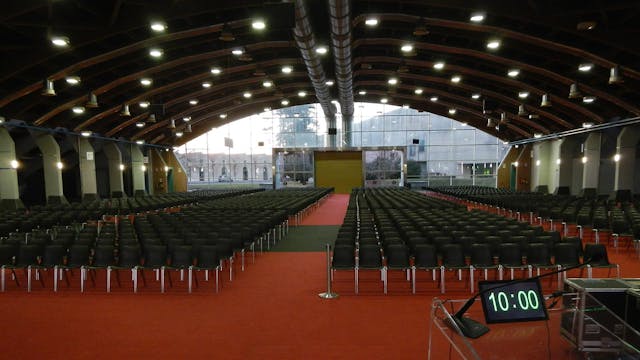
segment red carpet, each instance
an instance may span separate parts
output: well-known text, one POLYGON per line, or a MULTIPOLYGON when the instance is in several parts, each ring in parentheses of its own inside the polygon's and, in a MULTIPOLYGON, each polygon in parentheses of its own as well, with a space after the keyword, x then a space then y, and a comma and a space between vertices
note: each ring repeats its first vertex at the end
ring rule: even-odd
POLYGON ((303 219, 300 225, 342 225, 348 204, 350 195, 348 194, 332 194, 321 203, 319 208, 314 211, 308 216, 303 219))

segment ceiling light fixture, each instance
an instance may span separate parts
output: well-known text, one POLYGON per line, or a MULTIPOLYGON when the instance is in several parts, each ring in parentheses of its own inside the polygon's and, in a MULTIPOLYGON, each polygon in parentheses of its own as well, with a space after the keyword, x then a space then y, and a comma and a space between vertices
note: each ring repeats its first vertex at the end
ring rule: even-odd
POLYGON ((129 111, 129 106, 128 104, 124 104, 123 103, 122 108, 119 114, 120 116, 125 117, 131 116, 130 109, 129 111))
POLYGON ((219 40, 227 42, 234 41, 235 37, 231 31, 230 27, 226 24, 224 24, 220 34, 218 38, 219 40))
POLYGON ((143 101, 139 102, 139 107, 144 108, 148 108, 150 105, 151 104, 147 101, 143 101))
POLYGON ((386 98, 382 98, 381 97, 380 102, 384 104, 388 103, 388 99, 386 98))
POLYGON ((290 100, 284 99, 282 100, 281 101, 281 105, 285 106, 289 105, 290 102, 288 101, 290 100))
POLYGON ((156 115, 153 113, 151 113, 148 117, 146 121, 149 123, 156 123, 157 119, 156 120, 156 115))
POLYGON ((56 94, 54 87, 54 83, 53 80, 46 79, 44 85, 45 85, 43 90, 42 90, 41 94, 45 96, 55 96, 56 94))
POLYGON ((613 158, 614 162, 619 162, 621 158, 621 155, 618 153, 616 153, 613 158))
POLYGON ((624 81, 622 75, 621 77, 620 69, 618 65, 614 66, 610 69, 610 76, 608 82, 610 84, 618 84, 623 82, 624 81))
POLYGON ((64 36, 52 36, 51 39, 50 38, 52 44, 58 47, 66 47, 70 45, 70 41, 68 37, 64 36))
POLYGON ((184 122, 188 122, 191 121, 192 117, 191 119, 191 116, 187 116, 182 118, 184 122))
POLYGON ((541 138, 542 136, 542 134, 540 133, 534 133, 533 136, 534 134, 534 138, 541 138))
POLYGON ((196 99, 191 99, 190 101, 189 99, 189 104, 192 105, 196 105, 200 102, 196 99))
POLYGON ((520 117, 527 116, 528 114, 526 110, 524 104, 520 104, 518 108, 518 116, 522 116, 520 117))
POLYGON ((551 107, 552 105, 549 99, 548 93, 547 95, 546 93, 542 95, 541 103, 540 106, 543 107, 551 107))
POLYGON ((158 48, 154 48, 149 50, 149 55, 155 58, 157 58, 162 57, 163 53, 163 50, 158 48))
POLYGON ((221 74, 222 71, 221 68, 217 67, 212 67, 214 68, 211 68, 210 72, 215 75, 217 75, 221 74))
POLYGON ((391 85, 396 85, 398 82, 397 78, 391 78, 389 79, 388 80, 388 84, 391 85))
POLYGON ((510 69, 507 74, 508 76, 513 78, 517 77, 520 73, 520 70, 518 69, 510 69))
POLYGON ((243 95, 244 98, 248 99, 252 97, 252 93, 250 92, 244 92, 243 95))
POLYGON ((176 137, 181 137, 183 136, 183 132, 179 131, 175 133, 176 137))
POLYGON ((360 95, 365 95, 368 93, 364 90, 361 90, 357 93, 360 95))
POLYGON ((593 122, 583 122, 582 127, 585 128, 592 128, 590 127, 594 126, 594 123, 593 122))
POLYGON ((451 115, 455 115, 457 112, 457 110, 453 108, 450 108, 448 111, 449 114, 451 115))
POLYGON ((171 119, 168 127, 170 129, 175 129, 176 125, 175 127, 175 120, 173 119, 171 119))
POLYGON ((581 96, 581 94, 578 88, 578 84, 576 83, 572 83, 570 86, 569 98, 572 99, 580 98, 581 96))
POLYGON ((438 101, 438 97, 436 96, 432 96, 431 98, 430 96, 430 101, 432 102, 436 102, 438 101))
POLYGON ((370 26, 368 27, 373 27, 378 25, 379 21, 377 18, 373 17, 370 17, 365 20, 365 25, 370 26))
POLYGON ((441 70, 445 67, 445 63, 443 62, 437 62, 433 64, 433 68, 437 70, 441 70))
POLYGON ((475 100, 476 100, 480 99, 481 95, 482 94, 475 93, 471 95, 471 98, 475 100))
POLYGON ((492 39, 487 42, 486 47, 491 50, 495 50, 499 48, 501 45, 501 41, 496 39, 492 39))
POLYGON ((219 115, 219 118, 224 119, 227 117, 227 114, 223 113, 219 115))
POLYGON ((10 161, 10 167, 13 169, 17 169, 19 166, 20 165, 18 161, 14 159, 10 161))
POLYGON ((266 27, 266 23, 261 19, 257 19, 252 22, 252 28, 256 30, 264 30, 266 27))
POLYGON ((151 31, 152 30, 156 32, 162 32, 166 31, 167 27, 166 23, 158 21, 155 21, 150 24, 151 31))
POLYGON ((203 88, 210 88, 212 86, 211 82, 203 82, 202 85, 203 88))
POLYGON ((475 12, 470 15, 470 21, 473 22, 478 23, 483 22, 485 18, 485 14, 481 12, 475 12))
POLYGON ((136 122, 136 127, 141 128, 143 128, 145 126, 145 122, 139 121, 141 122, 136 122))
POLYGON ((419 88, 417 88, 414 90, 414 94, 419 95, 421 95, 423 93, 423 89, 419 88))
POLYGON ((245 51, 241 48, 235 48, 233 49, 232 49, 231 53, 236 56, 239 56, 243 54, 244 52, 245 51))
POLYGON ((521 91, 518 93, 518 97, 522 99, 526 99, 529 95, 529 92, 527 91, 521 91))
POLYGON ((320 55, 324 55, 327 54, 328 50, 329 49, 325 46, 318 46, 317 48, 316 46, 315 52, 320 55))
MULTIPOLYGON (((144 140, 136 140, 136 144, 138 145, 142 145, 144 144, 144 140)), ((147 169, 145 168, 141 170, 145 171, 147 169)), ((141 166, 144 167, 144 165, 141 166)))
POLYGON ((185 133, 191 133, 192 131, 192 126, 191 124, 187 124, 184 130, 185 133))
POLYGON ((413 49, 414 49, 412 44, 403 44, 401 47, 401 51, 407 53, 413 51, 413 49))
POLYGON ((281 68, 281 71, 286 74, 288 74, 292 72, 293 70, 294 69, 290 66, 286 65, 281 68))
POLYGON ((269 88, 273 86, 273 82, 269 80, 264 80, 266 81, 263 81, 262 85, 264 86, 262 87, 269 88))
POLYGON ((140 84, 144 86, 150 86, 152 83, 152 79, 148 78, 144 78, 140 79, 140 84))
POLYGON ((81 131, 81 136, 86 137, 90 137, 92 133, 90 132, 92 131, 85 130, 83 131, 81 131))
POLYGON ((85 112, 85 108, 82 106, 74 106, 72 109, 73 113, 77 114, 81 114, 85 112))
POLYGON ((589 63, 583 63, 579 64, 578 70, 582 72, 588 72, 593 68, 593 64, 589 63))
POLYGON ((455 83, 459 83, 461 80, 461 76, 457 75, 455 75, 451 78, 451 82, 455 83))
POLYGON ((71 85, 75 85, 79 84, 81 80, 79 76, 67 76, 65 79, 66 82, 71 85))
POLYGON ((90 108, 96 108, 100 105, 98 103, 96 94, 92 92, 90 92, 88 96, 88 99, 85 105, 85 107, 90 108))
POLYGON ((583 99, 583 103, 588 103, 586 104, 593 103, 596 99, 596 97, 594 96, 584 96, 583 99))
POLYGON ((300 98, 306 97, 307 94, 306 91, 300 91, 297 93, 298 97, 302 97, 300 98))
POLYGON ((325 85, 329 86, 333 86, 334 85, 334 81, 332 80, 327 80, 325 83, 325 85))

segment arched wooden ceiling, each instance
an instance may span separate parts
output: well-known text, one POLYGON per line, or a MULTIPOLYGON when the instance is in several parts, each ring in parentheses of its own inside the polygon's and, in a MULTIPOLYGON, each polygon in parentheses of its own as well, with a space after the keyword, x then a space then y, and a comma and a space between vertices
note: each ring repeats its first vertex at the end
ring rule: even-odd
MULTIPOLYGON (((280 108, 282 99, 289 99, 289 106, 315 102, 314 88, 292 30, 295 26, 295 0, 236 1, 178 0, 75 0, 17 1, 11 0, 0 3, 0 48, 2 52, 0 79, 0 116, 43 127, 88 130, 98 134, 165 145, 178 145, 223 124, 264 110, 280 108), (178 130, 186 128, 182 118, 190 118, 192 131, 179 139, 169 126, 173 120, 178 130), (99 107, 86 107, 83 114, 72 113, 72 108, 86 105, 90 92, 97 96, 99 107), (68 36, 69 47, 54 47, 49 40, 54 35, 68 36), (56 96, 42 96, 46 79, 54 82, 56 96), (168 27, 163 33, 150 30, 151 21, 163 21, 168 27), (267 28, 259 32, 251 27, 255 18, 264 19, 267 28), (162 48, 163 56, 156 59, 148 56, 150 48, 162 48), (80 84, 73 86, 65 83, 68 76, 80 76, 80 84), (222 31, 234 34, 231 42, 219 39, 222 31), (129 105, 131 116, 119 116, 124 104, 129 105), (246 54, 240 58, 230 52, 241 46, 246 54), (140 78, 152 78, 150 87, 140 86, 140 78), (291 74, 282 73, 281 66, 293 66, 291 74), (147 109, 137 106, 142 100, 152 104, 147 109), (262 87, 266 78, 274 83, 271 88, 262 87), (213 66, 223 69, 220 74, 211 74, 213 66), (296 95, 301 89, 309 94, 302 99, 296 95), (247 90, 253 94, 249 99, 242 97, 247 90), (198 99, 198 105, 189 105, 190 99, 198 99), (152 112, 156 117, 155 123, 148 121, 152 112), (212 83, 205 89, 202 82, 212 83)), ((640 2, 631 0, 570 2, 494 0, 490 1, 432 0, 356 0, 339 2, 348 4, 351 38, 350 47, 354 100, 376 102, 385 97, 392 103, 455 118, 501 138, 510 141, 582 127, 583 122, 603 123, 640 115, 640 24, 640 2), (622 81, 611 84, 609 80, 612 67, 618 69, 622 81), (569 87, 575 83, 582 96, 569 99, 569 87), (486 18, 478 23, 470 21, 471 14, 482 12, 486 18), (486 48, 490 39, 500 40, 500 48, 493 50, 486 48), (546 94, 552 106, 540 107, 542 94, 546 94), (410 43, 415 50, 405 54, 399 48, 410 43), (579 64, 592 64, 591 71, 579 71, 579 64), (367 26, 366 19, 377 18, 378 26, 367 26), (521 71, 517 77, 506 76, 511 68, 521 71), (446 63, 441 71, 432 67, 437 61, 446 63), (388 78, 398 78, 398 85, 388 85, 388 78), (450 81, 455 74, 463 78, 458 84, 450 81), (530 95, 524 100, 517 95, 525 90, 530 95), (592 103, 583 102, 583 96, 595 97, 592 103), (483 112, 483 99, 492 112, 483 112), (454 117, 447 113, 452 107, 458 110, 454 117), (522 104, 528 115, 517 112, 522 104), (428 99, 438 96, 437 103, 428 99)), ((315 42, 329 46, 329 54, 320 58, 326 78, 334 79, 336 66, 331 51, 330 0, 306 1, 315 42)), ((337 85, 329 89, 335 100, 339 97, 337 85)))

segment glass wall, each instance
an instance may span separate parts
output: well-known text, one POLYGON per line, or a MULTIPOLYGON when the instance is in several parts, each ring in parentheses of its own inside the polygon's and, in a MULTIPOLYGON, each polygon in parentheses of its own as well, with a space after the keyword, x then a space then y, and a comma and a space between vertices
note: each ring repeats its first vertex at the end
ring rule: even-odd
MULTIPOLYGON (((500 140, 482 131, 445 117, 412 109, 383 104, 356 103, 353 123, 350 134, 343 134, 341 121, 337 121, 340 147, 365 147, 366 179, 379 185, 389 180, 401 185, 406 182, 425 186, 473 184, 479 185, 496 186, 497 167, 509 148, 500 140), (394 152, 386 150, 379 154, 369 147, 401 147, 403 151, 394 152), (395 166, 396 160, 403 157, 406 169, 395 166), (403 169, 407 176, 403 178, 403 169)), ((278 160, 279 177, 304 184, 313 176, 312 153, 296 151, 311 148, 323 148, 328 146, 327 125, 320 107, 317 103, 264 112, 216 128, 180 147, 175 152, 186 169, 190 184, 223 183, 272 183, 274 170, 272 150, 276 148, 291 150, 291 154, 278 160)))

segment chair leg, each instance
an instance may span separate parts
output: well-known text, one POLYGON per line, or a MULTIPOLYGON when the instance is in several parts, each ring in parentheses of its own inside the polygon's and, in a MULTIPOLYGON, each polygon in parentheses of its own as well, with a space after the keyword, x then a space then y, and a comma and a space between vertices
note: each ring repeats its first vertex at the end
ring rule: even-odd
POLYGON ((81 292, 84 293, 84 284, 86 277, 86 269, 83 265, 80 269, 80 278, 81 292))
POLYGON ((131 270, 132 274, 132 278, 133 288, 134 293, 137 293, 138 285, 138 269, 135 265, 131 270))
POLYGON ((32 267, 30 266, 28 266, 27 269, 27 291, 30 292, 31 292, 31 288, 32 280, 31 275, 32 271, 32 267))
POLYGON ((106 289, 107 293, 110 293, 111 291, 111 275, 112 269, 109 265, 106 270, 106 289))
POLYGON ((54 271, 53 274, 54 286, 54 292, 57 292, 58 290, 58 267, 57 265, 53 267, 54 271))
POLYGON ((381 271, 382 271, 383 279, 383 286, 384 294, 387 294, 387 268, 385 267, 383 267, 381 271))
POLYGON ((441 266, 440 269, 440 283, 441 293, 445 293, 445 270, 444 266, 441 266))
POLYGON ((188 292, 191 293, 192 293, 192 288, 193 270, 193 266, 189 266, 188 271, 188 292))
POLYGON ((165 274, 165 268, 163 265, 160 269, 161 288, 161 293, 164 293, 165 291, 165 280, 164 282, 165 274))
POLYGON ((412 287, 412 294, 415 294, 416 292, 416 280, 415 278, 416 274, 416 269, 414 265, 411 269, 411 273, 412 287))
POLYGON ((475 268, 471 265, 469 268, 470 286, 470 292, 473 293, 474 291, 475 281, 474 276, 475 272, 475 268))
POLYGON ((355 281, 354 279, 355 289, 355 294, 357 295, 359 292, 359 274, 358 267, 355 267, 354 269, 354 273, 355 281))
POLYGON ((216 293, 220 292, 219 291, 219 270, 220 270, 219 266, 215 268, 215 285, 216 293))
POLYGON ((5 267, 4 264, 1 268, 0 273, 0 291, 3 292, 5 291, 5 267))

